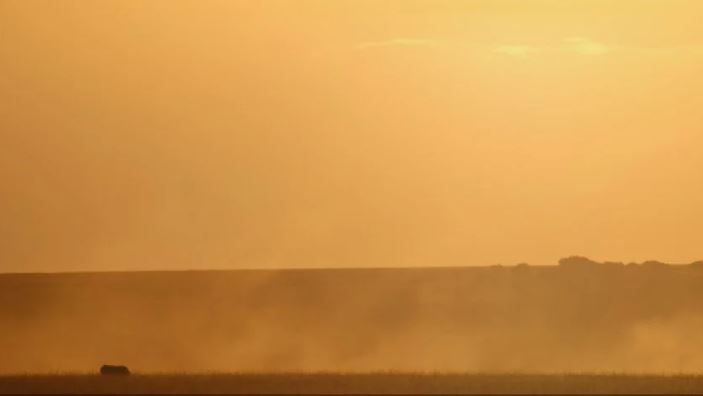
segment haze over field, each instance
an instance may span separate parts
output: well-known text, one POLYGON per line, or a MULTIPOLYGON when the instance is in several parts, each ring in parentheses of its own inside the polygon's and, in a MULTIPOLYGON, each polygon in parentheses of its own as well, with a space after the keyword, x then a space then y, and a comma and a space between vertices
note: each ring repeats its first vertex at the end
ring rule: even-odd
POLYGON ((572 258, 558 267, 530 267, 379 269, 104 273, 92 274, 0 274, 0 334, 0 374, 17 373, 94 372, 105 362, 126 364, 137 373, 170 372, 191 373, 249 371, 265 372, 321 370, 331 372, 387 370, 401 371, 511 372, 700 373, 703 368, 703 327, 703 264, 671 267, 651 262, 640 265, 598 264, 572 258))
POLYGON ((703 2, 696 0, 476 0, 472 1, 356 0, 127 1, 109 0, 0 0, 0 272, 236 268, 445 266, 527 262, 546 265, 569 253, 625 261, 660 260, 684 264, 703 257, 699 223, 703 216, 702 96, 703 42, 703 2))

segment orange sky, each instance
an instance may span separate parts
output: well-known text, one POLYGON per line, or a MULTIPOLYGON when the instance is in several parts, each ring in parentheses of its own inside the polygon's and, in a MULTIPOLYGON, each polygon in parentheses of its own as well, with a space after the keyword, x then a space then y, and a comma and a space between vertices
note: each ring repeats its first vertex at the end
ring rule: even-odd
POLYGON ((703 216, 703 24, 703 2, 667 0, 366 1, 362 0, 220 1, 0 0, 0 272, 30 271, 511 264, 524 261, 547 265, 566 255, 579 254, 602 260, 687 262, 703 258, 700 227, 703 216))

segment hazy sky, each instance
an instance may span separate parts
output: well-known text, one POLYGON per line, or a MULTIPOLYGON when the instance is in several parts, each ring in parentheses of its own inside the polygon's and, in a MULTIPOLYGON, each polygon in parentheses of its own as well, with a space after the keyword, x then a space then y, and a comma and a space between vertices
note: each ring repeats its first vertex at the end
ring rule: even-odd
POLYGON ((221 1, 0 0, 0 271, 27 271, 513 264, 520 261, 547 265, 566 255, 579 254, 602 260, 687 262, 703 258, 700 227, 703 219, 703 2, 667 0, 365 1, 361 0, 221 1))

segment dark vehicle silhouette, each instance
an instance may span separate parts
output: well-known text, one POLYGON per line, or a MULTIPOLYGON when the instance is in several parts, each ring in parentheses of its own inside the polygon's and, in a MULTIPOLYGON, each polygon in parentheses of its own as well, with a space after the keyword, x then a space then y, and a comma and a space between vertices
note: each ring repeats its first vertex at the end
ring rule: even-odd
POLYGON ((103 365, 100 370, 100 375, 126 376, 131 374, 129 369, 125 366, 119 365, 103 365))

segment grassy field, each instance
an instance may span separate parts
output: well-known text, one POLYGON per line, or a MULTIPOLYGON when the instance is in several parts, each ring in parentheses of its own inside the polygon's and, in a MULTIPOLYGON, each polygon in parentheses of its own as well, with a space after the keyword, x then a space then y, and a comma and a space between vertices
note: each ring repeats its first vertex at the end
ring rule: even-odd
POLYGON ((344 393, 433 393, 437 394, 458 393, 540 393, 561 394, 565 393, 676 394, 703 394, 703 375, 640 375, 594 374, 535 375, 519 374, 413 374, 391 373, 349 374, 320 373, 316 374, 208 374, 198 375, 184 374, 134 375, 127 377, 102 377, 98 375, 32 375, 0 377, 0 393, 196 393, 344 393))

